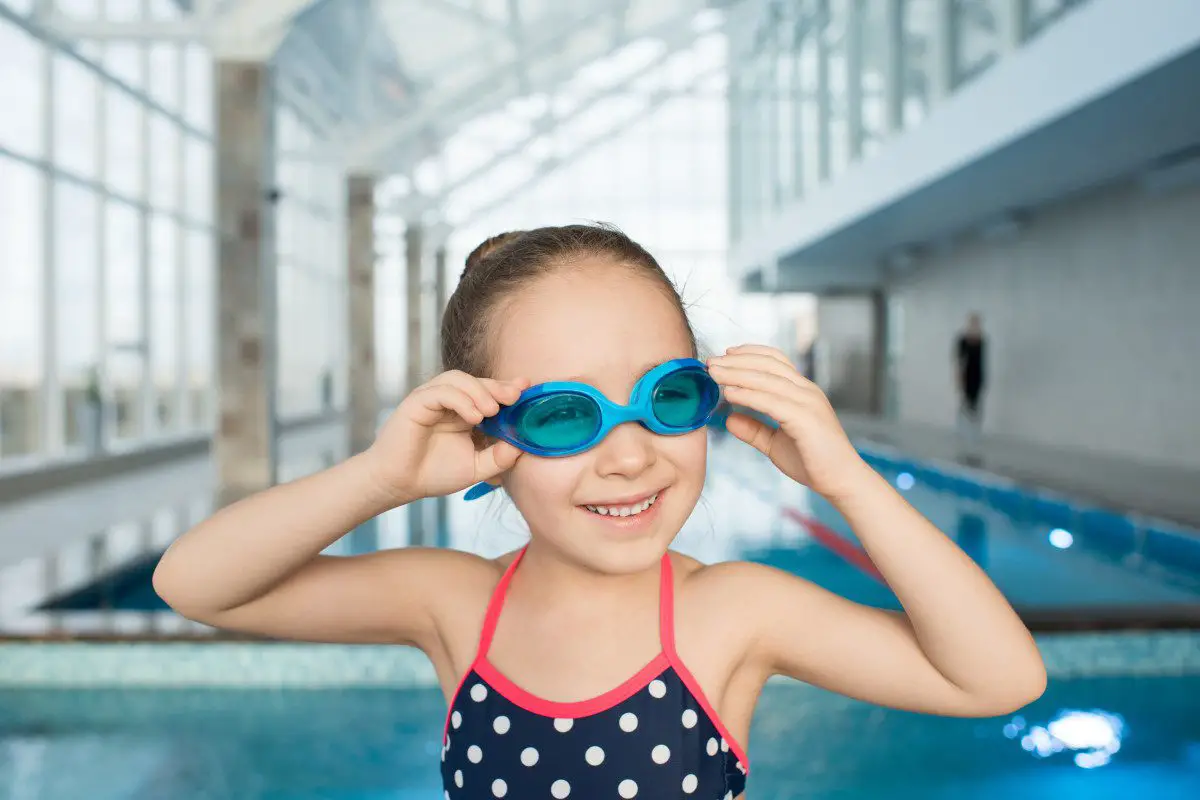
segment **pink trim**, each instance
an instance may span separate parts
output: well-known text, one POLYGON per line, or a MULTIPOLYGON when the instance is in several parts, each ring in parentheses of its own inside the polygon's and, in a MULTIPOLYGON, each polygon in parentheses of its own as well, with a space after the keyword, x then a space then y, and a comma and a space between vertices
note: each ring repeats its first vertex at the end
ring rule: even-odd
POLYGON ((886 585, 886 581, 871 560, 865 550, 849 539, 839 534, 821 522, 791 507, 782 507, 782 513, 807 529, 812 537, 819 543, 870 577, 882 584, 886 585))
POLYGON ((499 618, 506 596, 507 590, 515 570, 526 551, 527 546, 520 549, 494 589, 488 605, 477 651, 476 661, 485 658, 490 647, 499 618))
POLYGON ((671 562, 668 553, 663 561, 662 597, 660 604, 660 630, 664 651, 670 665, 675 671, 745 769, 745 775, 749 775, 750 763, 745 750, 731 734, 701 688, 698 682, 684 664, 675 647, 674 626, 674 585, 671 562))
POLYGON ((566 702, 548 700, 537 696, 523 689, 509 679, 486 659, 481 659, 474 665, 474 671, 504 697, 523 709, 542 716, 556 718, 578 718, 600 713, 624 701, 642 689, 655 677, 667 669, 669 664, 666 654, 660 653, 633 676, 615 688, 587 700, 566 702))
POLYGON ((448 733, 454 703, 471 672, 475 670, 480 660, 485 657, 493 637, 508 586, 517 565, 525 552, 527 546, 520 549, 494 588, 486 610, 475 657, 472 663, 460 678, 455 690, 450 696, 443 729, 443 744, 448 733))

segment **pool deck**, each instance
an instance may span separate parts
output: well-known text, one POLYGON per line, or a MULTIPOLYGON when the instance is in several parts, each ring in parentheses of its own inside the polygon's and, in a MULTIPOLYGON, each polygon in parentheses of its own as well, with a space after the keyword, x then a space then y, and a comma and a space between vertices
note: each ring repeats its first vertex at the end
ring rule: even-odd
POLYGON ((1200 470, 1145 463, 1098 454, 1063 450, 1035 443, 999 438, 985 438, 969 448, 950 430, 842 414, 841 419, 849 435, 857 441, 877 443, 896 448, 914 459, 956 464, 1071 496, 1111 510, 1157 518, 1200 530, 1200 470))

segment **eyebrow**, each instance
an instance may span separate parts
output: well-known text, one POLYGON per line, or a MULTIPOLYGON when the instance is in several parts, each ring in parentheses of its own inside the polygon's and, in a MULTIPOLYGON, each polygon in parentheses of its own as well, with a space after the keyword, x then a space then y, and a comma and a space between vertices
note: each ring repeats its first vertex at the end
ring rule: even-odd
MULTIPOLYGON (((664 360, 656 360, 645 363, 638 372, 635 381, 643 377, 650 371, 661 364, 673 359, 666 359, 664 360)), ((561 380, 568 382, 580 382, 595 385, 590 376, 580 375, 573 375, 561 380)))

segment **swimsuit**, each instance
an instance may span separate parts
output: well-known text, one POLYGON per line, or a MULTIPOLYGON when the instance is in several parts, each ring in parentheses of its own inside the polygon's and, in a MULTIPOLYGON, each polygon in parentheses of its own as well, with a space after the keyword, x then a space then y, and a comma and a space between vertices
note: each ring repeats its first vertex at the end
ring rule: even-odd
POLYGON ((441 756, 444 800, 484 800, 507 797, 516 800, 672 799, 733 800, 744 792, 749 764, 744 752, 728 732, 675 650, 673 618, 673 578, 669 553, 661 561, 659 628, 662 650, 650 663, 621 685, 592 699, 575 702, 546 701, 520 688, 489 662, 487 655, 511 578, 524 553, 522 548, 501 578, 489 603, 475 661, 458 686, 448 709, 441 756))

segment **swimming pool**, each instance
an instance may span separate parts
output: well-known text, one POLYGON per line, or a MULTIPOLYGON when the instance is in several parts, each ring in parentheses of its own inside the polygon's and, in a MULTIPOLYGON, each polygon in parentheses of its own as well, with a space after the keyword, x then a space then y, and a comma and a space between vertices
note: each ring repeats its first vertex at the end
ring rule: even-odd
MULTIPOLYGON (((211 800, 409 800, 441 797, 437 766, 444 702, 436 689, 247 690, 9 690, 0 690, 0 795, 13 800, 211 800)), ((1044 697, 1013 718, 974 720, 946 719, 881 709, 794 683, 768 685, 749 739, 751 774, 747 796, 759 800, 910 800, 1112 799, 1138 796, 1160 800, 1193 800, 1200 781, 1200 677, 1055 679, 1044 697)))
MULTIPOLYGON (((1043 630, 1071 627, 1175 626, 1200 627, 1200 534, 1102 509, 1008 483, 991 476, 920 463, 883 450, 863 452, 869 463, 982 567, 1032 628, 1043 630)), ((828 503, 779 474, 764 458, 737 442, 713 444, 708 481, 701 503, 677 539, 675 547, 708 563, 737 558, 767 563, 806 578, 855 601, 892 609, 900 605, 875 570, 846 522, 828 503)), ((44 606, 56 610, 117 609, 151 611, 167 610, 150 585, 156 558, 137 560, 44 606)), ((451 500, 446 544, 491 556, 519 546, 525 541, 518 524, 486 512, 488 505, 451 500)))

